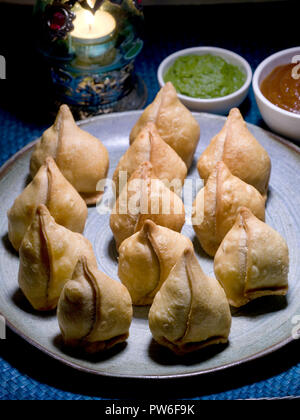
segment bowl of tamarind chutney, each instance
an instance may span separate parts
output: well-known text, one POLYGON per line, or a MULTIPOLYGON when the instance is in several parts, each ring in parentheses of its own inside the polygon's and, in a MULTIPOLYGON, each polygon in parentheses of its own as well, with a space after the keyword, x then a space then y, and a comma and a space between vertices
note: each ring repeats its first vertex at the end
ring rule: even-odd
POLYGON ((274 131, 295 140, 300 141, 300 47, 281 51, 269 57, 260 64, 254 73, 253 82, 253 88, 257 103, 262 116, 267 125, 274 131))
POLYGON ((263 95, 271 102, 275 105, 287 111, 300 114, 300 70, 298 73, 298 67, 293 63, 289 63, 287 64, 278 66, 262 81, 260 88, 263 95))

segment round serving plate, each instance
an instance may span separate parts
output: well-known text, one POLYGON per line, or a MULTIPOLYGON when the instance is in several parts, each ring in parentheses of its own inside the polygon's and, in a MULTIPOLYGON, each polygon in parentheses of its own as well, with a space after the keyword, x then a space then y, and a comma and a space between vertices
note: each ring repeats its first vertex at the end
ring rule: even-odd
MULTIPOLYGON (((5 164, 0 171, 0 312, 5 318, 9 326, 26 340, 49 355, 74 368, 99 375, 133 378, 172 378, 199 375, 227 368, 262 356, 283 346, 292 340, 300 312, 300 263, 299 259, 300 239, 300 219, 298 215, 300 204, 300 151, 297 147, 278 137, 258 127, 249 124, 249 129, 268 152, 272 161, 272 170, 266 214, 266 222, 277 230, 287 241, 290 253, 289 291, 287 297, 271 296, 258 299, 242 308, 232 310, 233 320, 228 345, 214 346, 181 358, 174 355, 153 341, 147 319, 149 308, 134 308, 134 316, 127 344, 118 346, 108 352, 91 357, 73 352, 67 352, 61 344, 60 333, 55 313, 39 313, 31 309, 18 287, 17 277, 19 261, 8 240, 6 213, 29 180, 29 162, 34 143, 27 146, 5 164)), ((141 114, 141 110, 97 117, 79 123, 82 128, 99 138, 108 149, 110 157, 110 166, 109 177, 111 177, 120 158, 130 145, 128 140, 131 129, 141 114)), ((118 260, 113 238, 109 225, 109 215, 100 215, 96 208, 89 208, 89 215, 84 235, 92 242, 100 269, 113 278, 117 279, 118 260)), ((197 159, 209 143, 211 139, 222 127, 225 121, 224 117, 206 114, 193 114, 201 126, 201 137, 188 178, 199 179, 196 167, 197 159)), ((202 251, 191 226, 186 222, 182 232, 194 242, 196 254, 202 267, 207 275, 213 276, 213 260, 202 251)), ((190 213, 190 203, 186 202, 186 211, 190 213)))

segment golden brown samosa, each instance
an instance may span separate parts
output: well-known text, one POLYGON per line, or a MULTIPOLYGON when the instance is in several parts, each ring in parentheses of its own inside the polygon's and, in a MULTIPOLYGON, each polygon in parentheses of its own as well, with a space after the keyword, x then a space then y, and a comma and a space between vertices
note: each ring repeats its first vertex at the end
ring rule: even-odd
POLYGON ((130 143, 134 142, 140 132, 148 122, 152 122, 156 124, 159 133, 163 140, 176 151, 185 163, 188 169, 191 165, 196 148, 200 138, 200 128, 198 123, 192 114, 179 100, 175 89, 171 82, 167 82, 164 86, 158 93, 154 101, 145 110, 133 128, 130 135, 130 143))
POLYGON ((99 181, 106 178, 109 165, 109 160, 108 151, 101 141, 89 133, 81 129, 75 122, 71 112, 67 105, 62 105, 58 113, 55 123, 48 129, 44 133, 42 137, 36 145, 31 158, 30 167, 30 171, 33 178, 48 156, 52 157, 63 174, 66 178, 82 196, 88 205, 96 204, 104 193, 97 191, 97 185, 99 181))
POLYGON ((152 164, 155 174, 160 180, 167 182, 172 190, 180 194, 185 179, 187 174, 187 169, 185 164, 173 149, 166 143, 162 140, 154 123, 148 122, 140 132, 134 142, 129 148, 120 160, 113 176, 113 180, 117 188, 117 197, 120 191, 119 184, 119 175, 121 171, 126 172, 128 179, 129 179, 138 166, 147 160, 152 164), (171 185, 173 181, 175 185, 171 185))
POLYGON ((125 240, 121 245, 119 249, 119 278, 129 291, 134 305, 148 305, 152 303, 156 294, 168 276, 170 272, 186 248, 193 246, 190 240, 183 235, 170 229, 156 225, 152 220, 147 220, 141 230, 125 240))
POLYGON ((241 208, 238 214, 234 225, 224 238, 215 256, 214 265, 215 274, 217 278, 222 285, 229 301, 232 306, 239 307, 258 297, 269 295, 286 295, 288 288, 289 254, 287 244, 280 234, 265 223, 255 217, 248 208, 241 208))
POLYGON ((227 121, 222 129, 211 141, 209 145, 199 158, 197 166, 200 176, 206 182, 218 161, 223 161, 228 167, 232 174, 236 176, 248 184, 253 186, 265 197, 267 193, 271 169, 271 161, 267 152, 260 144, 249 130, 239 110, 235 108, 230 111, 227 121))
POLYGON ((52 158, 47 158, 44 165, 40 168, 32 181, 16 199, 12 207, 8 212, 8 231, 10 241, 16 250, 19 250, 24 236, 34 217, 38 205, 45 204, 57 223, 73 231, 82 233, 84 229, 88 212, 85 202, 71 184, 67 181, 58 168, 52 158))
POLYGON ((227 343, 231 325, 231 315, 225 292, 216 279, 207 277, 203 272, 194 253, 193 249, 189 247, 184 252, 155 297, 149 313, 149 325, 154 339, 160 344, 169 348, 177 354, 182 355, 213 344, 227 343))
POLYGON ((260 219, 264 222, 265 214, 265 200, 255 188, 232 175, 224 162, 218 162, 215 168, 209 177, 205 187, 200 190, 193 205, 192 221, 195 232, 200 243, 205 252, 211 256, 214 256, 222 240, 235 222, 238 211, 243 206, 248 208, 260 219))
POLYGON ((73 347, 77 346, 83 349, 89 353, 94 353, 108 349, 119 343, 124 342, 128 337, 133 313, 131 299, 126 287, 120 283, 110 278, 95 267, 89 263, 87 259, 84 257, 79 260, 72 277, 66 284, 63 290, 59 301, 57 314, 59 324, 65 344, 73 347))
POLYGON ((115 205, 110 218, 110 226, 115 238, 117 249, 124 240, 140 230, 147 219, 153 220, 156 224, 167 227, 173 230, 180 232, 185 222, 185 212, 182 200, 162 183, 155 175, 152 166, 150 162, 143 162, 132 175, 127 184, 123 189, 115 205))
POLYGON ((19 283, 21 289, 33 308, 40 311, 47 311, 56 308, 60 294, 65 284, 72 275, 80 256, 86 256, 91 264, 97 265, 91 243, 79 233, 75 233, 57 224, 44 205, 40 205, 37 209, 34 219, 24 237, 20 250, 19 283))

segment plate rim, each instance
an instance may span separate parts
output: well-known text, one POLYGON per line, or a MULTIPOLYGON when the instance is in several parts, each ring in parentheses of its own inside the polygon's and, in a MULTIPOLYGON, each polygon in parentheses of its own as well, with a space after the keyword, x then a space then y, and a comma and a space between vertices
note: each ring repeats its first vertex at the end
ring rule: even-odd
MULTIPOLYGON (((269 347, 252 355, 233 362, 200 371, 185 373, 162 375, 135 375, 110 373, 93 369, 79 365, 75 362, 70 361, 49 350, 28 336, 5 317, 5 316, 0 310, 0 315, 4 316, 7 326, 15 333, 31 345, 59 362, 78 371, 102 377, 138 380, 170 380, 183 379, 201 376, 227 370, 258 359, 268 355, 280 349, 295 340, 290 336, 269 347)), ((40 138, 37 138, 26 145, 6 161, 0 168, 0 180, 5 176, 12 164, 31 149, 33 148, 36 143, 40 138)), ((76 122, 80 127, 95 121, 129 114, 138 116, 142 114, 143 110, 136 110, 132 111, 122 112, 96 116, 76 122)), ((248 127, 258 128, 264 132, 274 140, 284 145, 300 155, 300 147, 280 136, 251 123, 247 123, 248 127)), ((206 118, 213 119, 226 120, 226 116, 221 115, 197 112, 191 112, 195 116, 202 116, 206 118)))
POLYGON ((65 365, 81 372, 91 374, 96 376, 103 377, 133 380, 171 380, 192 378, 227 370, 231 368, 239 366, 264 357, 273 353, 294 341, 293 337, 291 336, 265 349, 250 356, 231 363, 224 364, 216 367, 199 371, 186 373, 165 375, 140 375, 118 374, 103 372, 79 365, 75 362, 72 362, 47 349, 26 335, 5 318, 6 324, 11 330, 22 338, 28 343, 48 356, 65 365))

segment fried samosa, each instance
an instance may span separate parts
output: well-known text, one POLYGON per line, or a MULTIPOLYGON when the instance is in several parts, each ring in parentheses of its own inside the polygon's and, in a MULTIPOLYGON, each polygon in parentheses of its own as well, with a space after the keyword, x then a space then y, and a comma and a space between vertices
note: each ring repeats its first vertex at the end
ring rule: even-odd
POLYGON ((164 227, 156 225, 152 220, 147 220, 141 230, 125 240, 121 245, 119 249, 119 278, 129 291, 134 305, 151 305, 156 294, 185 249, 193 246, 190 240, 186 237, 179 233, 164 227))
POLYGON ((140 132, 134 142, 121 159, 113 175, 113 180, 117 188, 117 196, 119 195, 120 189, 119 175, 121 171, 126 172, 128 179, 138 167, 142 162, 148 161, 152 164, 155 174, 160 180, 165 181, 170 185, 170 189, 178 194, 180 194, 185 179, 187 174, 187 169, 185 164, 173 149, 166 143, 161 138, 154 123, 148 122, 140 132))
POLYGON ((218 161, 223 161, 228 167, 232 174, 236 176, 248 184, 253 186, 266 198, 271 169, 271 161, 267 152, 255 138, 249 130, 239 110, 235 108, 230 111, 227 121, 222 129, 211 141, 209 145, 199 158, 197 166, 200 176, 206 184, 208 178, 218 161))
POLYGON ((280 234, 265 223, 255 217, 248 208, 241 208, 238 214, 234 225, 224 238, 215 256, 214 265, 215 274, 224 289, 230 304, 235 307, 239 307, 256 298, 267 295, 286 295, 288 288, 289 254, 287 244, 280 234))
POLYGON ((193 226, 198 239, 202 247, 208 255, 214 256, 222 240, 235 222, 238 211, 243 206, 249 208, 260 220, 264 221, 265 215, 265 200, 255 188, 232 175, 224 162, 218 162, 215 168, 209 177, 205 187, 200 190, 193 205, 192 220, 193 226))
POLYGON ((192 248, 187 248, 182 255, 155 297, 149 313, 149 325, 154 339, 160 344, 169 348, 179 356, 199 349, 209 345, 227 343, 231 325, 231 315, 225 292, 216 279, 207 277, 202 270, 192 248))
POLYGON ((19 285, 24 294, 35 310, 46 311, 56 308, 60 294, 65 284, 71 277, 80 256, 85 256, 93 266, 97 265, 91 243, 79 233, 75 233, 57 224, 44 205, 40 205, 37 209, 35 216, 31 225, 25 235, 20 250, 19 285))
POLYGON ((123 241, 141 229, 148 218, 153 221, 158 225, 164 226, 176 231, 180 232, 185 222, 185 212, 182 200, 162 183, 155 175, 152 166, 150 162, 143 162, 132 175, 116 202, 110 218, 110 226, 115 238, 117 249, 123 241))
POLYGON ((99 181, 106 178, 109 165, 109 158, 107 149, 97 138, 80 128, 75 122, 71 112, 67 105, 62 105, 59 111, 54 125, 45 131, 42 137, 36 145, 31 158, 30 167, 30 171, 33 178, 48 156, 52 157, 63 174, 66 178, 82 196, 88 205, 96 204, 100 199, 103 193, 96 190, 99 181))
POLYGON ((57 223, 73 231, 82 233, 84 229, 88 212, 85 202, 71 184, 67 181, 58 168, 52 158, 46 158, 45 164, 41 167, 32 181, 16 199, 12 207, 8 212, 8 228, 9 238, 14 248, 18 251, 24 236, 33 219, 38 205, 45 204, 57 223))
POLYGON ((140 132, 144 127, 146 123, 151 122, 155 123, 161 138, 171 147, 175 150, 185 163, 188 169, 190 168, 196 148, 200 138, 200 128, 198 123, 192 114, 179 100, 175 89, 171 82, 167 82, 157 95, 153 103, 147 107, 133 128, 130 135, 130 143, 134 142, 140 132))
POLYGON ((59 301, 57 315, 60 328, 65 344, 73 347, 77 346, 83 349, 89 353, 94 353, 108 349, 119 343, 124 342, 128 337, 133 314, 131 298, 125 286, 109 277, 90 264, 84 256, 79 261, 76 267, 71 280, 67 282, 63 290, 59 301))

